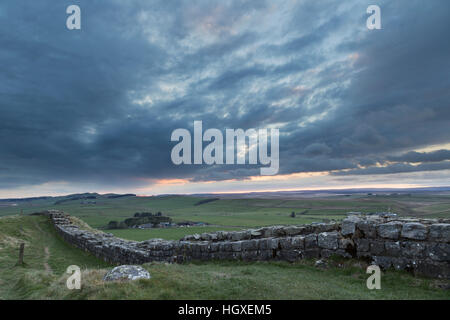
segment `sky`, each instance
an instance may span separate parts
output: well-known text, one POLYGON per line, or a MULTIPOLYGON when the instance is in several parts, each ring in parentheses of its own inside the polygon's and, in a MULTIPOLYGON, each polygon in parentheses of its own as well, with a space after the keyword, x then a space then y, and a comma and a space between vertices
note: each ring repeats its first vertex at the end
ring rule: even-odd
POLYGON ((378 0, 317 1, 313 0, 247 1, 42 0, 38 1, 2 0, 0 6, 0 198, 66 194, 80 192, 156 194, 379 187, 450 186, 450 21, 450 1, 378 0), (193 130, 193 121, 202 121, 204 129, 279 128, 279 173, 273 176, 260 176, 260 165, 176 165, 171 162, 172 132, 178 128, 193 130), (367 6, 377 4, 381 10, 381 30, 369 30, 366 26, 367 6), (68 30, 66 8, 74 4, 81 8, 81 30, 68 30))

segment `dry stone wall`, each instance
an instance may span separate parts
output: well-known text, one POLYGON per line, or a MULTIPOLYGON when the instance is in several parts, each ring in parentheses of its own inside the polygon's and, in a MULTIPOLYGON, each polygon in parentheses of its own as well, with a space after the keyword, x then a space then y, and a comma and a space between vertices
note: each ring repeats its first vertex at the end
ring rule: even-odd
POLYGON ((342 222, 341 236, 352 241, 355 249, 356 257, 370 259, 376 264, 385 269, 392 267, 399 270, 409 270, 432 277, 445 278, 450 278, 450 219, 443 219, 387 218, 375 216, 349 216, 342 222))
POLYGON ((46 211, 40 214, 48 215, 59 234, 68 242, 106 261, 116 264, 140 264, 153 261, 182 262, 193 260, 205 260, 218 259, 254 261, 261 260, 278 260, 295 261, 306 258, 327 258, 334 255, 350 258, 360 258, 369 260, 385 269, 389 268, 404 269, 436 278, 450 278, 450 219, 402 219, 390 217, 357 215, 348 217, 341 223, 322 223, 294 226, 276 226, 232 232, 218 232, 187 236, 179 241, 171 241, 159 239, 152 239, 140 242, 123 240, 115 237, 111 234, 96 233, 81 229, 73 223, 68 215, 59 211, 46 211))

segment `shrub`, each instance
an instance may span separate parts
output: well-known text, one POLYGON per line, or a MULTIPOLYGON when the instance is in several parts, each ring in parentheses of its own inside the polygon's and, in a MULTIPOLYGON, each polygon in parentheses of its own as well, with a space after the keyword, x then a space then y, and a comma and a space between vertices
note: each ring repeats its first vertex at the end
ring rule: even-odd
POLYGON ((110 221, 108 224, 107 228, 110 229, 117 229, 118 227, 118 222, 116 221, 110 221))

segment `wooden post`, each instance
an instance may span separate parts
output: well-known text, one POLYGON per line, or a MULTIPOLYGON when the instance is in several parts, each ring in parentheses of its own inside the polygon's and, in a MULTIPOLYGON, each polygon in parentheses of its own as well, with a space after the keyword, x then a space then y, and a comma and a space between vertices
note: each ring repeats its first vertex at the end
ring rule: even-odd
POLYGON ((24 248, 25 244, 23 243, 20 244, 19 253, 19 259, 17 264, 19 265, 23 265, 24 263, 23 259, 24 255, 24 248))

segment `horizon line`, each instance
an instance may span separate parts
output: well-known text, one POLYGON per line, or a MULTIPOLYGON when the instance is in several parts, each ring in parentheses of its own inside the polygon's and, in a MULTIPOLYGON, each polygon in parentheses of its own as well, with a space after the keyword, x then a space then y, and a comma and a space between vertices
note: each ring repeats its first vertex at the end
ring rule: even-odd
POLYGON ((49 197, 49 198, 64 197, 80 194, 91 194, 106 195, 110 194, 119 195, 132 195, 138 197, 147 197, 170 196, 182 196, 205 195, 218 195, 225 194, 223 195, 241 194, 268 193, 291 192, 307 192, 346 191, 355 191, 359 190, 363 191, 372 191, 409 190, 439 189, 448 189, 450 192, 450 185, 448 186, 430 186, 408 187, 356 187, 344 188, 346 187, 338 188, 321 188, 299 189, 286 189, 268 190, 260 191, 256 190, 252 191, 207 192, 205 193, 171 193, 149 194, 123 193, 108 192, 104 193, 94 192, 82 192, 57 195, 43 195, 27 197, 20 197, 0 198, 0 201, 13 200, 18 200, 38 198, 49 197))

